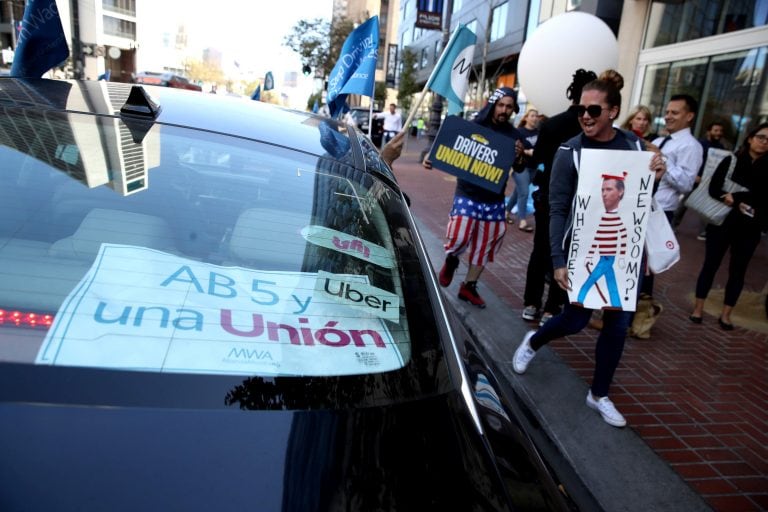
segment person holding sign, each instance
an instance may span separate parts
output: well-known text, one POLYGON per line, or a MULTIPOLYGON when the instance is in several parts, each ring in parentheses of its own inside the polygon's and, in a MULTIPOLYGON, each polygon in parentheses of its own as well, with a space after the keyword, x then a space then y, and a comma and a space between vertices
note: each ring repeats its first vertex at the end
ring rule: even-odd
MULTIPOLYGON (((481 308, 485 308, 485 302, 477 291, 477 283, 486 263, 492 261, 506 231, 504 190, 509 172, 504 172, 498 191, 493 191, 463 179, 458 179, 446 237, 448 241, 444 244, 446 255, 445 262, 439 273, 439 284, 444 287, 449 286, 459 265, 459 255, 469 248, 469 267, 465 280, 461 285, 458 294, 459 298, 481 308)), ((521 136, 509 121, 513 114, 518 111, 517 94, 512 88, 501 87, 490 96, 486 104, 473 121, 512 139, 508 142, 516 147, 516 155, 522 155, 523 145, 521 136)), ((424 160, 424 166, 431 169, 431 161, 424 160)))
MULTIPOLYGON (((620 110, 621 100, 620 89, 624 79, 617 72, 610 70, 603 73, 600 78, 584 86, 579 103, 575 107, 583 132, 560 146, 554 159, 550 187, 550 242, 555 281, 564 290, 572 290, 566 263, 573 223, 573 211, 579 179, 579 160, 582 149, 624 150, 642 150, 642 144, 636 135, 613 127, 620 110)), ((625 427, 626 421, 607 396, 614 373, 622 354, 626 335, 633 313, 629 311, 609 309, 604 311, 603 324, 596 346, 596 361, 592 384, 586 398, 587 406, 598 411, 605 422, 616 427, 625 427)), ((586 327, 592 315, 592 310, 578 305, 566 303, 563 312, 547 321, 539 330, 527 333, 514 354, 513 367, 517 373, 523 374, 535 356, 537 350, 552 340, 579 332, 586 327)), ((654 153, 649 165, 658 181, 665 170, 665 163, 660 155, 654 153)), ((607 208, 610 201, 604 200, 607 208)))

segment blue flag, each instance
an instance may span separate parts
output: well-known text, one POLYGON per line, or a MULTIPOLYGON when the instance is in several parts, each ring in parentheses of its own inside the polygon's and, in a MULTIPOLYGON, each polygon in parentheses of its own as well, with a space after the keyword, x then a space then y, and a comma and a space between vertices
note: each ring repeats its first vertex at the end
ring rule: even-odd
POLYGON ((261 92, 261 85, 259 84, 254 92, 251 97, 251 99, 257 101, 262 101, 260 100, 261 92))
POLYGON ((12 76, 22 77, 39 78, 47 71, 63 62, 69 55, 69 49, 67 45, 60 17, 54 0, 31 0, 27 3, 19 35, 11 72, 12 76))
POLYGON ((106 70, 106 72, 105 73, 98 76, 97 80, 101 80, 110 81, 111 75, 111 70, 106 70))
POLYGON ((428 81, 426 86, 448 100, 448 116, 462 111, 464 107, 464 97, 467 91, 476 40, 476 35, 464 25, 460 24, 450 39, 428 81))
POLYGON ((374 93, 375 73, 379 42, 379 23, 378 16, 373 16, 350 33, 343 46, 338 60, 329 77, 328 83, 327 104, 332 118, 347 110, 346 99, 347 95, 353 93, 373 97, 374 93))
POLYGON ((268 91, 274 89, 274 81, 273 76, 271 72, 267 72, 264 81, 264 91, 268 91))

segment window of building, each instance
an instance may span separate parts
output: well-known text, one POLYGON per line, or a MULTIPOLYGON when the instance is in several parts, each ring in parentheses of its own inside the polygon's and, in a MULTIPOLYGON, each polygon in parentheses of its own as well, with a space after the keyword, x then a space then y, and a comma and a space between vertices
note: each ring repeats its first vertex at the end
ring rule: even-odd
POLYGON ((491 42, 503 38, 506 34, 506 29, 508 14, 508 2, 505 2, 493 8, 490 39, 491 42))
POLYGON ((453 3, 452 13, 455 13, 461 10, 463 2, 462 0, 454 0, 453 3))
POLYGON ((104 33, 108 35, 116 36, 131 39, 136 39, 136 23, 131 21, 116 18, 105 15, 103 17, 104 33))
POLYGON ((472 20, 466 24, 467 28, 477 35, 477 30, 478 24, 476 19, 472 20))
POLYGON ((765 64, 768 59, 768 46, 741 51, 668 63, 650 65, 646 67, 639 104, 648 105, 655 117, 652 129, 657 132, 664 127, 663 115, 665 106, 672 94, 688 93, 699 101, 699 111, 693 133, 702 137, 706 125, 716 120, 724 123, 727 141, 735 148, 742 143, 749 128, 768 119, 768 99, 763 92, 768 79, 768 69, 765 64))
POLYGON ((428 66, 429 62, 428 55, 427 47, 421 49, 420 68, 421 69, 423 69, 428 66))
POLYGON ((102 0, 102 6, 104 10, 118 13, 132 16, 136 16, 136 9, 135 0, 102 0))
POLYGON ((411 38, 411 32, 410 30, 406 30, 402 33, 401 38, 401 47, 404 48, 411 44, 412 39, 411 38))
POLYGON ((441 40, 436 40, 434 46, 434 54, 433 61, 435 64, 438 60, 440 56, 441 50, 441 40))
POLYGON ((403 12, 402 19, 405 20, 408 18, 410 2, 409 0, 404 0, 402 6, 403 12))
POLYGON ((707 37, 765 25, 768 24, 768 4, 763 0, 747 0, 724 2, 720 0, 690 0, 676 3, 653 1, 644 47, 649 48, 707 37))

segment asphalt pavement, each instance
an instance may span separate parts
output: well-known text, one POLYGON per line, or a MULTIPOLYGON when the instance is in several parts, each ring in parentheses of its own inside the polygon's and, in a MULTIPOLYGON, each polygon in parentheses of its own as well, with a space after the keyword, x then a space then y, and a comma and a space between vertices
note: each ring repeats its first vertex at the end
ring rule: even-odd
MULTIPOLYGON (((511 226, 497 259, 487 267, 477 288, 488 305, 483 310, 457 299, 458 286, 467 270, 464 260, 444 295, 472 336, 482 344, 495 365, 494 372, 507 393, 526 408, 541 426, 547 446, 552 447, 591 494, 593 507, 608 511, 737 511, 768 510, 768 354, 768 326, 763 313, 743 308, 733 321, 743 326, 727 334, 717 328, 716 317, 706 316, 703 328, 687 322, 693 284, 701 262, 702 242, 695 240, 696 222, 689 213, 685 231, 678 234, 684 253, 677 271, 657 276, 656 297, 666 309, 655 326, 651 340, 628 339, 624 356, 615 378, 611 396, 630 424, 621 430, 605 424, 597 413, 584 405, 594 361, 593 351, 597 331, 590 329, 542 348, 523 376, 512 371, 512 356, 524 334, 536 325, 521 319, 522 293, 532 236, 511 226), (751 401, 746 418, 739 407, 722 405, 736 396, 751 401)), ((434 268, 438 271, 444 259, 442 243, 456 179, 439 171, 425 171, 418 158, 427 141, 410 138, 402 157, 393 164, 398 181, 411 200, 413 212, 434 268)), ((744 299, 758 295, 768 276, 768 252, 764 241, 750 266, 744 299)), ((716 290, 706 312, 717 314, 716 290)))

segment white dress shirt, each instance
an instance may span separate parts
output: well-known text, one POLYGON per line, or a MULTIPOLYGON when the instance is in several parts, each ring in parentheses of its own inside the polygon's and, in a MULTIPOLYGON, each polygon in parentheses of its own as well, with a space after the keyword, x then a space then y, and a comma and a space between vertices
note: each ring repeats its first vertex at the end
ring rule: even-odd
MULTIPOLYGON (((685 128, 672 134, 670 138, 661 149, 662 154, 666 157, 667 170, 662 177, 655 195, 657 202, 664 211, 674 211, 678 206, 682 195, 691 191, 698 173, 703 161, 703 150, 701 145, 692 134, 690 128, 685 128)), ((665 137, 659 137, 652 142, 659 147, 665 137)))
POLYGON ((386 131, 398 132, 402 130, 402 118, 398 112, 392 113, 388 111, 383 113, 375 114, 375 117, 384 119, 383 130, 386 131))

